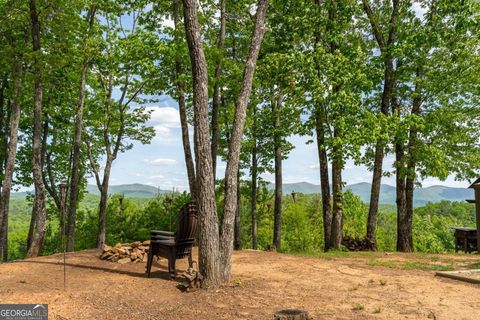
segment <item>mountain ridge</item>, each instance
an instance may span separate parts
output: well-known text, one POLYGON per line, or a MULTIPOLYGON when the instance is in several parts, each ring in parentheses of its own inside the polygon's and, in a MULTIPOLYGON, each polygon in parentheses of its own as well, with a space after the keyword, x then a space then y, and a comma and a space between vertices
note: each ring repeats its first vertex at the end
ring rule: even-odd
MULTIPOLYGON (((473 199, 474 195, 472 189, 436 185, 427 187, 414 189, 414 206, 416 207, 425 205, 430 202, 439 202, 443 200, 454 201, 464 201, 467 199, 473 199)), ((151 198, 161 194, 171 192, 153 186, 137 183, 130 184, 112 185, 109 188, 109 194, 122 194, 126 197, 137 198, 151 198)), ((313 184, 308 182, 298 182, 296 183, 287 183, 283 184, 283 193, 287 195, 293 192, 308 194, 320 193, 320 185, 313 184)), ((367 204, 370 200, 370 194, 371 184, 367 182, 362 182, 345 186, 344 191, 349 190, 361 198, 367 204)), ((380 192, 380 204, 386 204, 395 205, 396 195, 396 187, 386 184, 382 184, 380 192)), ((87 185, 87 192, 94 195, 100 194, 96 185, 87 185)), ((26 196, 28 192, 16 192, 11 195, 16 198, 26 196)), ((274 185, 270 182, 267 187, 273 191, 274 185)))

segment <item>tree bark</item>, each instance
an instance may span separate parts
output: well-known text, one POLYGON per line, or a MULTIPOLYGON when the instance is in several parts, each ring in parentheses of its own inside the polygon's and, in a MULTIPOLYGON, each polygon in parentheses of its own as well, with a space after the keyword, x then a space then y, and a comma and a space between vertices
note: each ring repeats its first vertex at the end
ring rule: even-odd
MULTIPOLYGON (((343 201, 342 178, 342 170, 343 166, 342 159, 342 152, 339 147, 333 147, 332 176, 332 182, 333 204, 332 224, 331 239, 331 247, 338 250, 341 244, 343 235, 343 201)), ((339 128, 335 128, 335 138, 341 138, 341 133, 339 128)))
POLYGON ((42 71, 38 55, 42 54, 41 53, 40 26, 36 4, 36 0, 30 0, 30 8, 31 26, 33 49, 35 55, 34 60, 34 83, 35 88, 34 101, 34 122, 32 148, 33 157, 32 162, 32 167, 35 190, 35 195, 32 215, 36 215, 34 230, 30 245, 27 252, 27 257, 35 257, 39 255, 45 234, 46 228, 46 215, 45 192, 45 187, 43 183, 42 156, 42 100, 43 96, 42 71))
MULTIPOLYGON (((78 200, 80 179, 81 175, 81 147, 82 143, 83 121, 87 74, 90 67, 90 58, 85 54, 82 66, 78 101, 75 119, 75 126, 73 150, 69 192, 69 226, 69 233, 67 249, 70 252, 74 250, 75 229, 78 200)), ((86 17, 89 24, 88 34, 91 32, 95 19, 96 6, 91 6, 86 17)), ((87 48, 87 42, 84 38, 84 52, 87 48)))
POLYGON ((282 141, 279 133, 281 126, 281 121, 280 117, 283 100, 283 96, 281 92, 277 96, 275 103, 274 101, 272 111, 274 118, 274 146, 275 188, 274 211, 274 221, 273 240, 273 244, 277 250, 281 250, 281 241, 282 219, 282 199, 283 195, 282 184, 283 181, 282 176, 282 141))
MULTIPOLYGON (((406 151, 408 155, 408 159, 406 161, 406 169, 402 176, 405 189, 404 200, 405 206, 403 214, 398 216, 397 221, 398 225, 397 230, 397 251, 408 252, 414 252, 413 237, 413 212, 414 188, 416 173, 416 147, 418 144, 418 130, 413 123, 409 131, 409 139, 406 151)), ((423 77, 421 67, 418 67, 416 73, 415 95, 413 101, 411 114, 415 116, 420 116, 421 107, 422 103, 420 82, 423 77)))
MULTIPOLYGON (((212 105, 212 139, 211 143, 212 155, 212 165, 213 167, 214 181, 216 176, 216 162, 218 145, 219 135, 219 127, 218 123, 219 115, 220 93, 220 80, 222 72, 222 58, 220 57, 217 62, 215 69, 215 79, 213 96, 212 105)), ((226 20, 226 0, 220 0, 220 28, 218 46, 217 45, 218 50, 222 52, 224 49, 225 38, 226 20)))
POLYGON ((235 222, 234 229, 235 234, 234 239, 234 250, 242 250, 241 229, 241 213, 240 209, 241 205, 241 186, 240 173, 238 173, 237 176, 237 206, 235 214, 235 222))
POLYGON ((319 159, 321 189, 323 222, 324 234, 324 250, 325 252, 329 250, 331 246, 332 210, 331 212, 330 193, 330 186, 328 168, 328 159, 325 147, 325 137, 324 120, 322 116, 322 112, 318 110, 315 117, 315 127, 317 138, 317 147, 319 159))
POLYGON ((222 272, 222 282, 228 282, 230 278, 231 268, 231 258, 233 246, 233 222, 237 200, 236 189, 236 183, 238 171, 241 146, 241 141, 243 134, 247 108, 250 98, 252 87, 253 78, 260 49, 265 32, 266 13, 268 5, 268 0, 258 0, 254 28, 249 51, 244 71, 242 84, 236 102, 236 107, 233 127, 230 141, 225 179, 226 185, 224 213, 221 230, 221 239, 220 243, 222 272))
MULTIPOLYGON (((326 132, 325 126, 326 122, 326 117, 325 112, 320 104, 317 103, 315 114, 315 130, 317 138, 317 148, 319 160, 319 167, 321 188, 322 206, 322 212, 324 235, 324 251, 327 252, 331 246, 331 238, 332 216, 330 197, 330 185, 328 169, 328 158, 326 150, 325 138, 326 132)), ((318 47, 321 45, 321 37, 320 32, 316 31, 315 36, 314 51, 316 52, 318 47)), ((321 78, 321 63, 318 58, 315 60, 318 78, 321 78)), ((321 0, 315 0, 315 4, 319 10, 323 1, 321 0)))
MULTIPOLYGON (((179 108, 179 112, 181 125, 182 141, 189 185, 190 192, 192 199, 196 199, 196 179, 195 168, 190 143, 188 124, 185 100, 185 85, 183 80, 181 80, 182 70, 181 58, 177 55, 175 59, 175 71, 177 80, 176 85, 176 91, 179 108)), ((176 41, 180 41, 177 34, 180 29, 179 6, 179 0, 174 0, 173 5, 173 12, 175 31, 176 29, 175 38, 176 41)))
MULTIPOLYGON (((373 31, 374 36, 384 57, 384 85, 382 95, 380 112, 387 117, 389 113, 389 106, 394 85, 393 68, 393 51, 397 33, 397 23, 399 11, 399 0, 393 0, 392 12, 390 17, 388 35, 387 39, 384 37, 371 8, 368 0, 362 0, 363 4, 364 10, 368 17, 373 31)), ((383 171, 383 164, 385 141, 378 140, 375 146, 374 164, 369 209, 367 225, 367 240, 376 245, 376 229, 381 182, 383 171)))
POLYGON ((106 220, 108 201, 108 196, 109 180, 113 161, 113 157, 111 155, 107 160, 103 175, 103 180, 100 190, 99 216, 98 228, 97 241, 97 249, 102 249, 105 243, 106 233, 106 220))
POLYGON ((251 223, 252 249, 257 250, 257 235, 258 231, 257 222, 257 178, 258 170, 257 147, 257 142, 255 134, 256 130, 256 107, 254 104, 253 109, 253 125, 254 139, 252 152, 252 156, 251 175, 251 219, 252 219, 251 223))
POLYGON ((209 125, 208 82, 207 66, 202 43, 197 13, 197 2, 193 0, 183 0, 184 21, 192 68, 194 117, 194 136, 197 188, 197 204, 199 212, 199 225, 200 229, 198 242, 199 246, 199 270, 204 278, 202 285, 206 287, 213 287, 218 285, 223 281, 220 272, 219 229, 217 218, 215 195, 215 187, 212 162, 209 125))
POLYGON ((18 130, 20 119, 20 104, 23 72, 21 62, 16 62, 13 67, 14 85, 14 96, 11 108, 10 124, 7 153, 5 164, 4 178, 2 184, 0 203, 0 256, 3 256, 3 261, 8 261, 8 220, 10 196, 15 163, 18 139, 18 130))

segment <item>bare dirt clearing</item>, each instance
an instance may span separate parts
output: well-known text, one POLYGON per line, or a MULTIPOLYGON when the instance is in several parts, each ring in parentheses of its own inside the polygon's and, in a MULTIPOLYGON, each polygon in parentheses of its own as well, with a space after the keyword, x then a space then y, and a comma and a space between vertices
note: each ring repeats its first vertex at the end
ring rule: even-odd
MULTIPOLYGON (((168 280, 165 259, 148 280, 144 275, 145 263, 121 265, 100 260, 98 251, 88 250, 67 255, 67 290, 63 291, 63 255, 56 255, 0 265, 0 303, 49 303, 50 319, 271 319, 275 311, 287 308, 305 308, 314 319, 480 319, 480 286, 434 276, 434 270, 445 270, 478 267, 479 257, 472 255, 436 255, 372 253, 326 254, 319 257, 307 257, 266 252, 244 251, 234 253, 233 276, 231 285, 217 290, 201 290, 191 293, 182 293, 176 287, 176 282, 168 280)), ((179 271, 185 269, 187 261, 181 261, 177 267, 179 271)))

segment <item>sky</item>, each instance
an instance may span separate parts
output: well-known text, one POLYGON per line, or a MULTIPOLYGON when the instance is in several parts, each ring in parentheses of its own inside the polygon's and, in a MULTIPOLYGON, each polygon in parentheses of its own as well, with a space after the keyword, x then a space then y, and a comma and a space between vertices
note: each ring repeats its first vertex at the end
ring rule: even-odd
MULTIPOLYGON (((164 190, 188 190, 188 185, 183 150, 178 109, 176 102, 168 97, 164 97, 155 105, 149 107, 152 111, 150 123, 155 129, 156 134, 150 145, 143 145, 135 142, 133 149, 119 155, 113 164, 110 185, 138 183, 159 187, 164 190)), ((313 137, 296 135, 289 138, 290 142, 296 147, 290 153, 288 158, 283 163, 283 183, 305 182, 319 184, 319 165, 316 144, 305 144, 313 137)), ((346 184, 352 184, 364 182, 371 182, 372 174, 363 166, 355 166, 352 161, 347 161, 343 174, 343 179, 346 184)), ((421 186, 444 185, 454 187, 469 187, 469 181, 455 181, 453 177, 449 177, 446 181, 430 178, 423 181, 421 186)), ((384 161, 384 170, 392 170, 394 155, 388 155, 384 161)), ((225 163, 218 158, 217 177, 223 177, 226 168, 225 163)), ((395 185, 395 177, 384 177, 381 183, 395 185)), ((274 182, 274 174, 265 174, 261 177, 268 181, 274 182)), ((193 138, 193 128, 190 128, 190 137, 193 138)), ((90 178, 89 183, 95 184, 94 179, 90 178)))
MULTIPOLYGON (((138 183, 159 187, 165 190, 188 190, 188 183, 182 145, 178 107, 177 102, 167 96, 161 99, 156 105, 151 106, 152 114, 149 124, 155 127, 156 135, 150 145, 135 143, 133 149, 119 155, 113 164, 110 185, 138 183)), ((319 184, 319 165, 316 144, 305 144, 311 137, 294 135, 289 140, 296 147, 290 153, 288 158, 283 163, 283 183, 305 182, 319 184)), ((353 161, 347 161, 343 173, 343 179, 346 184, 352 184, 364 182, 371 182, 372 174, 363 166, 355 166, 353 161)), ((443 185, 454 187, 469 187, 469 181, 455 181, 454 177, 450 177, 444 182, 432 177, 422 181, 422 186, 443 185)), ((384 170, 392 170, 394 155, 387 155, 384 161, 384 170)), ((425 13, 425 9, 420 6, 419 2, 414 2, 413 9, 420 19, 425 13)), ((226 165, 218 158, 217 177, 223 177, 226 165)), ((395 185, 395 177, 383 177, 382 183, 386 184, 395 185)), ((265 174, 261 177, 268 181, 274 182, 274 174, 265 174)), ((94 178, 90 178, 89 183, 95 184, 94 178)), ((193 131, 190 127, 190 137, 193 138, 193 131)))

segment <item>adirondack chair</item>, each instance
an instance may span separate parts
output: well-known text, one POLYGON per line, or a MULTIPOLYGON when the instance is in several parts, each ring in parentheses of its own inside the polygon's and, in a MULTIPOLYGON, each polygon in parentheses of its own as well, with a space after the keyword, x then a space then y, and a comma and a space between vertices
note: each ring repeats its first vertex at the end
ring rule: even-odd
POLYGON ((176 232, 161 231, 155 230, 151 230, 151 241, 146 268, 147 276, 150 277, 154 256, 160 256, 168 259, 168 270, 171 278, 174 279, 176 275, 175 265, 177 259, 188 257, 189 265, 192 268, 192 248, 195 242, 195 237, 197 233, 197 208, 194 202, 190 202, 184 205, 183 205, 179 212, 177 228, 176 232))

